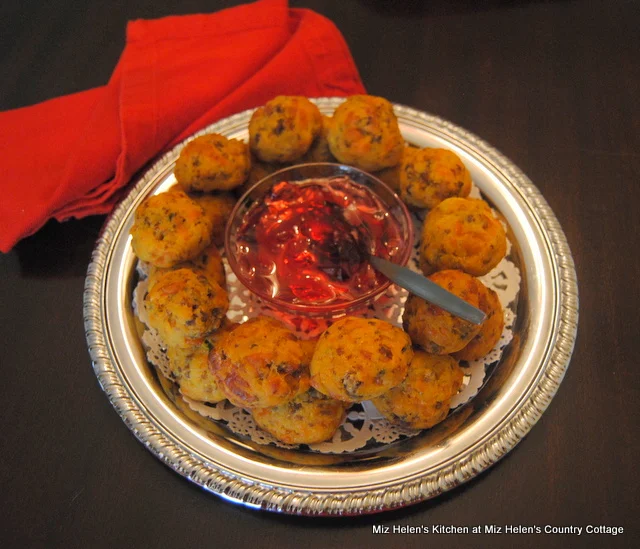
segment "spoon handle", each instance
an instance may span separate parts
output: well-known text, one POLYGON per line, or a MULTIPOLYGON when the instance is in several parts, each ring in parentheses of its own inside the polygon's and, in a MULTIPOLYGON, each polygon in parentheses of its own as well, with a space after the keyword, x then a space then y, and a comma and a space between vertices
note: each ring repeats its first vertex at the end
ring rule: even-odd
POLYGON ((409 269, 378 257, 371 256, 370 261, 374 268, 379 271, 392 281, 410 292, 443 309, 452 314, 477 325, 482 323, 486 317, 485 313, 423 276, 409 269))

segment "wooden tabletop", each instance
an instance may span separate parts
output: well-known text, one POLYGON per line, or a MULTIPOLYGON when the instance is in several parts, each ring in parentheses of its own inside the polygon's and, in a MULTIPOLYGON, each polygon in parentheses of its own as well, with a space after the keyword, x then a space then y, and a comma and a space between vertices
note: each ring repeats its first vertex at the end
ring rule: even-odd
MULTIPOLYGON (((505 458, 473 480, 433 500, 385 514, 351 518, 321 519, 283 516, 238 507, 194 486, 157 460, 127 429, 97 383, 88 354, 82 318, 83 278, 104 217, 49 224, 0 258, 0 357, 3 430, 0 439, 0 547, 220 547, 247 548, 412 547, 640 547, 638 451, 640 387, 636 349, 639 334, 640 226, 640 5, 636 2, 449 0, 392 2, 384 0, 305 0, 290 5, 309 7, 331 18, 345 35, 368 92, 440 116, 478 135, 513 161, 539 188, 562 224, 575 260, 580 292, 580 318, 576 345, 568 372, 555 398, 534 428, 505 458), (441 526, 500 525, 502 534, 374 534, 374 526, 441 526), (582 534, 505 534, 505 526, 582 527, 582 534), (623 528, 621 535, 585 533, 588 525, 623 528)), ((126 20, 184 13, 209 12, 238 2, 208 0, 10 1, 1 2, 0 110, 12 109, 106 83, 123 49, 126 20)))

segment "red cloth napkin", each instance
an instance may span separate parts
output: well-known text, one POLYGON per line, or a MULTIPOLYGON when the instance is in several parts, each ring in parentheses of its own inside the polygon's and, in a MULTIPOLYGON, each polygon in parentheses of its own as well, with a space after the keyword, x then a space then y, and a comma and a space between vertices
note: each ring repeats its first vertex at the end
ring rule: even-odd
POLYGON ((102 87, 50 100, 37 105, 0 113, 0 149, 2 153, 2 198, 0 202, 0 250, 7 253, 18 240, 35 232, 51 217, 61 221, 110 212, 133 174, 152 158, 208 124, 233 113, 262 104, 276 95, 341 96, 365 92, 345 40, 331 21, 310 10, 289 8, 287 0, 262 0, 211 14, 168 17, 156 20, 139 20, 128 23, 125 49, 108 84, 102 87))

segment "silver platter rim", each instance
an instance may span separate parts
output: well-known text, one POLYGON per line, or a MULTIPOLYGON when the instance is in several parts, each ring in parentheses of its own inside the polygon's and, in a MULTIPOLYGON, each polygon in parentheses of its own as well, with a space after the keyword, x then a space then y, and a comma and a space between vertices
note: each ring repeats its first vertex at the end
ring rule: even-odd
MULTIPOLYGON (((131 273, 134 264, 128 236, 133 210, 146 194, 158 191, 187 139, 159 158, 142 176, 108 218, 94 249, 85 284, 83 312, 88 348, 99 383, 125 424, 156 457, 188 480, 230 501, 254 508, 291 514, 320 516, 368 514, 401 507, 432 498, 469 480, 499 461, 527 434, 542 415, 561 384, 573 352, 578 322, 578 298, 576 274, 571 253, 558 220, 534 184, 507 158, 473 134, 441 118, 401 105, 393 104, 405 139, 420 146, 442 143, 456 151, 485 184, 480 186, 482 193, 505 216, 521 253, 526 302, 522 307, 518 351, 511 354, 508 375, 484 389, 481 403, 467 406, 468 416, 436 444, 407 443, 410 449, 393 448, 388 455, 369 456, 360 463, 300 466, 258 454, 226 439, 206 436, 177 412, 151 382, 139 341, 130 324, 131 273)), ((253 108, 219 121, 196 134, 215 132, 234 137, 243 136, 253 108)), ((323 113, 329 114, 343 101, 340 97, 313 99, 323 113)))

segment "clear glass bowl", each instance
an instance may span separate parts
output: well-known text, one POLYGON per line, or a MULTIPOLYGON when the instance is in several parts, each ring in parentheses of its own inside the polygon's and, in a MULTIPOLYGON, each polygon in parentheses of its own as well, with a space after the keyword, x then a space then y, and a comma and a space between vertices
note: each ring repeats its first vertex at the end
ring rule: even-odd
POLYGON ((227 224, 225 238, 225 251, 230 266, 240 282, 263 300, 267 304, 280 311, 299 315, 333 317, 343 315, 363 307, 375 300, 389 287, 390 281, 380 274, 363 293, 350 298, 338 297, 333 300, 325 300, 321 302, 311 302, 273 289, 281 286, 276 265, 270 271, 247 263, 247 258, 243 256, 242 247, 247 245, 246 240, 242 240, 241 228, 248 212, 255 212, 254 208, 259 207, 275 185, 282 182, 295 183, 309 183, 309 180, 340 180, 346 177, 358 185, 366 187, 375 195, 398 225, 400 237, 397 249, 390 260, 401 265, 406 264, 411 255, 413 243, 413 225, 407 208, 397 195, 384 183, 370 174, 346 165, 327 163, 301 164, 283 169, 268 176, 256 184, 239 199, 227 224), (265 283, 265 278, 271 279, 269 284, 265 283))

